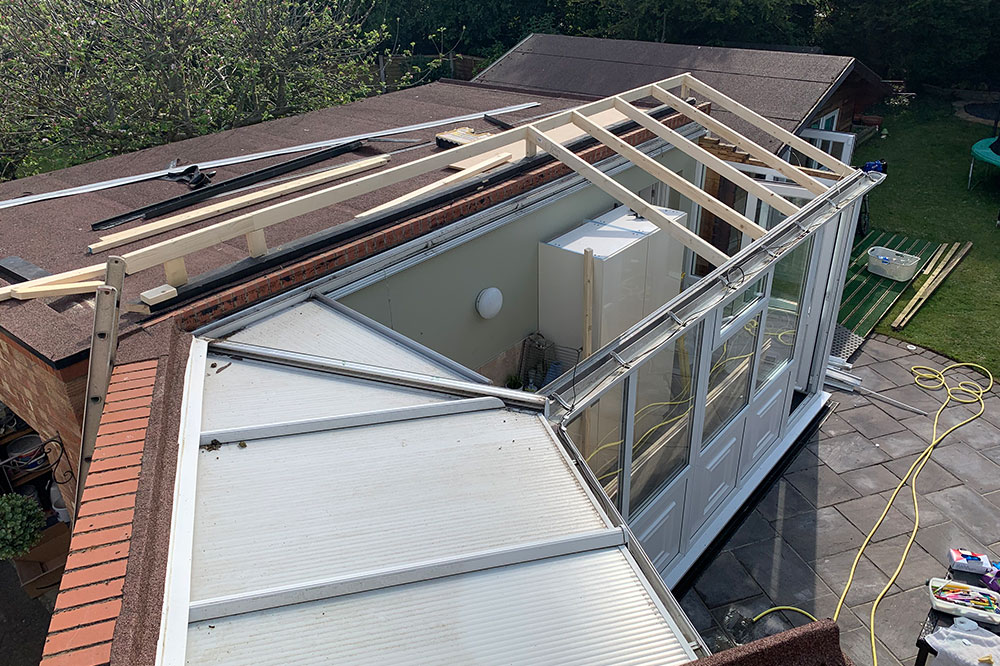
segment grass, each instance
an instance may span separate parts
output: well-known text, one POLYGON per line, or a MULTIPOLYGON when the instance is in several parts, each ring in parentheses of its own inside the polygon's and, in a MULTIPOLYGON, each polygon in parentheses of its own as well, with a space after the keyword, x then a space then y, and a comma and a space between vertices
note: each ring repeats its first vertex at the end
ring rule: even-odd
POLYGON ((989 136, 993 127, 964 121, 954 116, 949 102, 918 98, 907 108, 887 112, 884 118, 889 137, 871 139, 855 151, 855 164, 882 157, 888 161, 888 178, 869 195, 872 227, 938 242, 973 241, 973 248, 902 331, 893 331, 889 325, 915 292, 909 286, 875 331, 903 339, 963 362, 980 363, 1000 379, 1000 231, 995 225, 1000 205, 1000 170, 977 162, 975 186, 971 192, 966 190, 972 143, 989 136))

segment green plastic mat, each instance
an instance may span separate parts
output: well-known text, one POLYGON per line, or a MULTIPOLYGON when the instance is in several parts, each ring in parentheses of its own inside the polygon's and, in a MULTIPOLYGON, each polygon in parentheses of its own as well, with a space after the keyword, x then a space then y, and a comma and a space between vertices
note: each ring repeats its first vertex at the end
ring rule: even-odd
POLYGON ((867 269, 868 251, 871 247, 880 246, 919 256, 921 260, 918 271, 923 268, 940 245, 939 243, 909 238, 902 235, 873 229, 870 233, 855 242, 839 312, 838 323, 862 337, 866 337, 897 301, 909 283, 897 281, 870 273, 867 269))

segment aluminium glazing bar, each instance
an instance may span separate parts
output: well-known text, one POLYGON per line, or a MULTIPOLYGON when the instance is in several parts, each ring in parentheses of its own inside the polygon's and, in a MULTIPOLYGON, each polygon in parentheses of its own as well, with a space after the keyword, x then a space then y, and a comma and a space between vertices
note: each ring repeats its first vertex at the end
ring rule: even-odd
POLYGON ((536 411, 544 410, 548 400, 541 395, 487 385, 411 372, 390 369, 366 364, 230 341, 217 341, 209 343, 212 352, 238 358, 253 360, 402 386, 469 397, 497 397, 506 404, 536 411))

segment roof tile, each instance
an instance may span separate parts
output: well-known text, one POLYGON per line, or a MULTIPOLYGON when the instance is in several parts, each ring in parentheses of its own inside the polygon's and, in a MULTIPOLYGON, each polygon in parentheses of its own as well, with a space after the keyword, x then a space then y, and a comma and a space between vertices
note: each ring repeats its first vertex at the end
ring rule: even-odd
POLYGON ((89 483, 82 496, 82 501, 87 502, 93 500, 108 498, 128 494, 135 494, 138 488, 138 479, 134 480, 108 484, 91 486, 89 483))
POLYGON ((52 634, 46 640, 43 654, 50 655, 81 648, 111 640, 116 622, 113 619, 96 624, 52 634))
POLYGON ((86 517, 98 514, 125 509, 130 509, 134 507, 134 494, 112 497, 105 499, 95 499, 88 501, 85 500, 81 505, 78 513, 78 517, 86 517))
POLYGON ((108 642, 78 650, 45 657, 39 666, 98 666, 110 663, 111 643, 108 642))
MULTIPOLYGON (((144 444, 145 430, 142 430, 108 436, 109 438, 115 438, 121 436, 120 439, 125 440, 116 445, 112 444, 100 445, 100 438, 98 438, 98 445, 94 455, 94 460, 104 460, 111 457, 129 455, 138 453, 141 454, 144 444), (129 438, 139 437, 134 441, 129 441, 129 438)), ((112 439, 105 440, 111 443, 112 439)))
POLYGON ((121 597, 124 578, 119 578, 107 581, 103 581, 90 585, 67 590, 61 591, 56 600, 55 609, 60 610, 121 597))
POLYGON ((84 549, 128 540, 131 536, 133 526, 129 523, 112 527, 81 533, 75 534, 72 541, 72 546, 74 550, 84 549))
POLYGON ((67 558, 66 571, 105 563, 111 561, 127 557, 129 552, 129 542, 125 541, 81 551, 72 551, 67 558))
POLYGON ((90 466, 90 474, 93 475, 119 469, 141 465, 142 453, 134 453, 134 454, 103 458, 94 460, 90 466))
POLYGON ((124 421, 108 423, 102 423, 99 428, 98 435, 103 435, 135 430, 144 429, 148 426, 149 418, 137 418, 124 421))
POLYGON ((49 629, 50 633, 91 624, 110 619, 117 618, 121 608, 121 599, 114 599, 108 601, 57 612, 53 614, 49 629))
POLYGON ((82 533, 111 526, 131 523, 133 516, 133 509, 126 509, 92 516, 87 518, 79 517, 75 525, 75 533, 82 533))
POLYGON ((120 577, 125 575, 128 560, 123 559, 104 564, 76 570, 65 573, 62 578, 61 589, 66 590, 120 577))

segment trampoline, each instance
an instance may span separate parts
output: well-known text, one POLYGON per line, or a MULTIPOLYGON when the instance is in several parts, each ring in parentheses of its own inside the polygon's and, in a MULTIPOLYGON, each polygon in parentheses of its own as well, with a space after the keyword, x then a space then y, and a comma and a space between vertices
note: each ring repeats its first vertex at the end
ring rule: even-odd
POLYGON ((971 190, 974 165, 979 161, 995 166, 1000 167, 1000 154, 994 152, 991 146, 994 142, 1000 143, 1000 139, 996 138, 986 138, 975 143, 972 147, 971 152, 972 158, 970 166, 967 189, 971 190))

